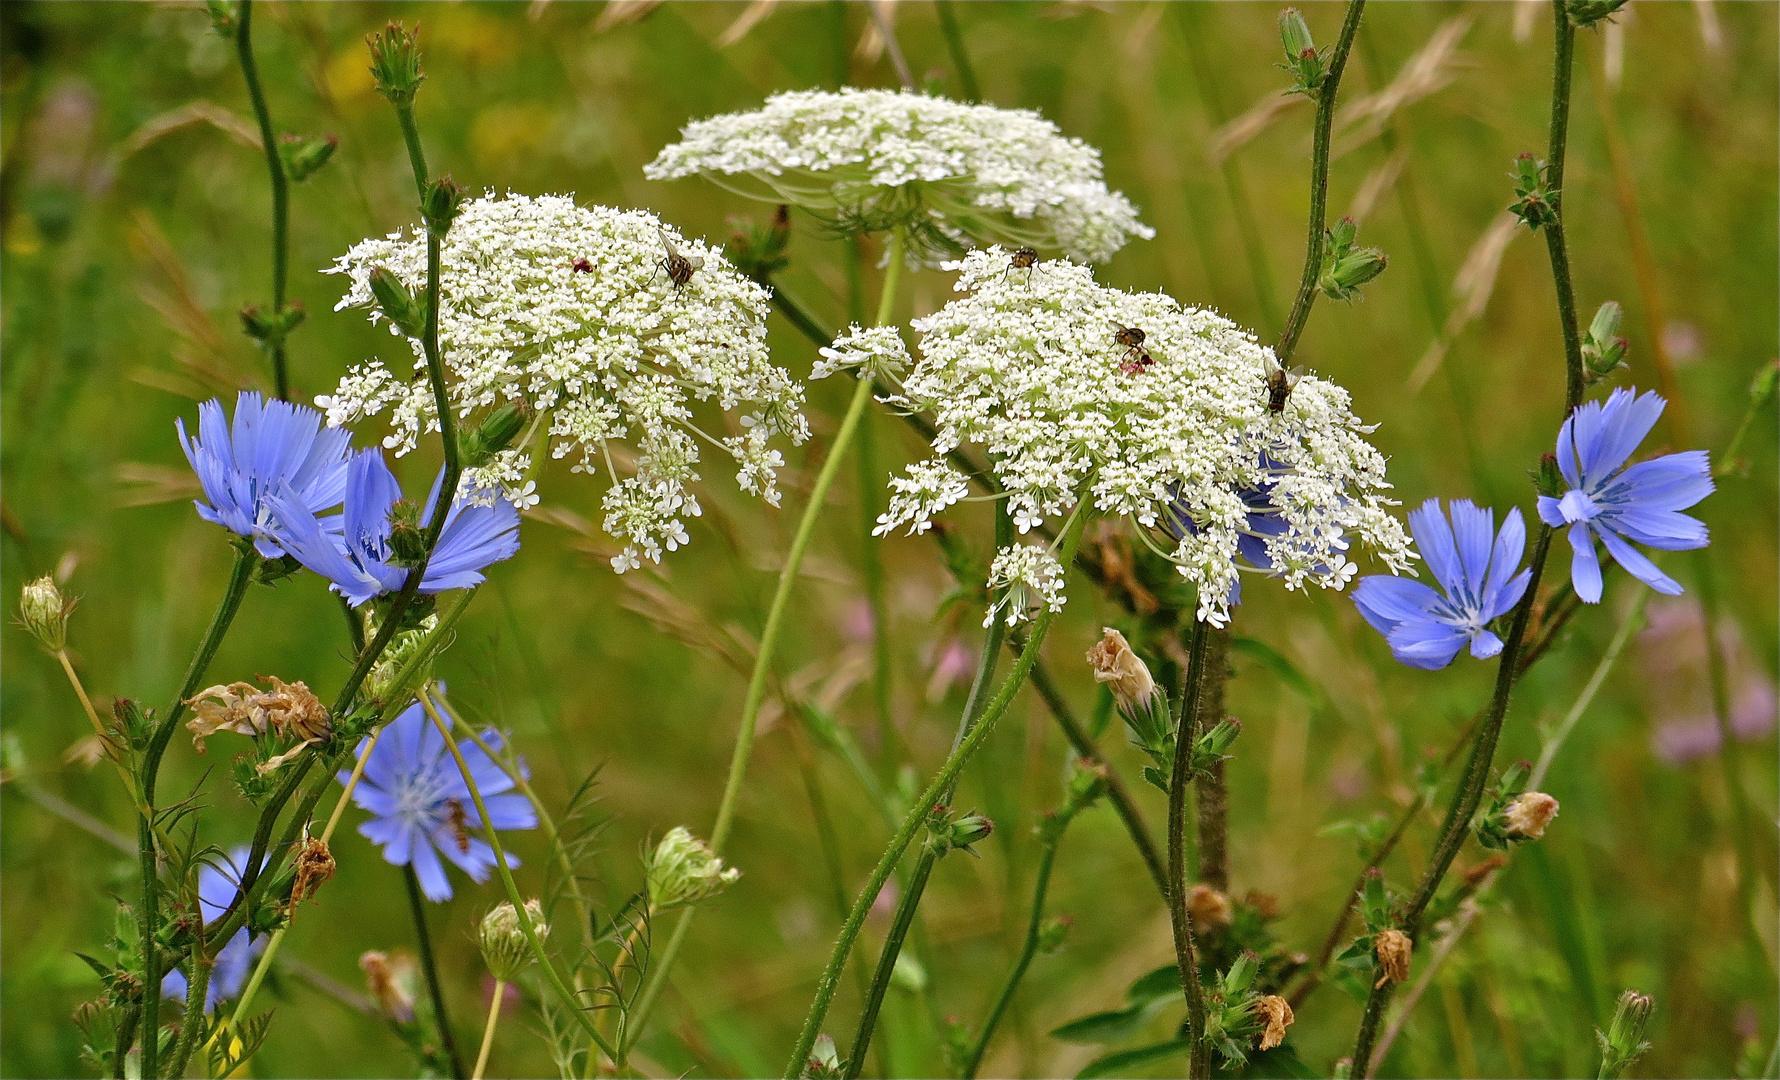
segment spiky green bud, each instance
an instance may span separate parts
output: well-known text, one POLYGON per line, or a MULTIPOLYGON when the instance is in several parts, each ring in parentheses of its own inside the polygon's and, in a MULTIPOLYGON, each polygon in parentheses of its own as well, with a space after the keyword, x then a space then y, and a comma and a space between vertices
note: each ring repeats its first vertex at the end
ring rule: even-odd
MULTIPOLYGON (((504 982, 512 982, 531 965, 535 958, 521 924, 520 914, 511 902, 503 902, 488 912, 478 925, 478 941, 485 964, 495 979, 504 982)), ((541 904, 537 899, 527 900, 524 909, 525 919, 541 941, 548 936, 549 926, 544 922, 541 904)))
POLYGON ((686 828, 676 826, 663 837, 648 860, 647 870, 648 894, 652 910, 657 913, 675 907, 696 903, 721 893, 742 875, 739 869, 726 867, 707 844, 695 837, 686 828))
POLYGON ((75 602, 65 598, 51 576, 46 575, 22 586, 18 608, 19 621, 47 651, 55 653, 65 650, 67 622, 75 602))

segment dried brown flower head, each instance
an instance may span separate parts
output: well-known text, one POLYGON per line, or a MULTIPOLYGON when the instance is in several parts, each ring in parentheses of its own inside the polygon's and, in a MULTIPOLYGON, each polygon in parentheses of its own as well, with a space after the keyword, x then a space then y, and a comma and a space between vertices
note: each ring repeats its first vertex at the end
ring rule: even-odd
POLYGON ((295 876, 289 903, 289 912, 293 916, 298 902, 312 898, 322 884, 334 875, 336 865, 327 843, 320 838, 306 837, 298 847, 294 858, 295 876))
POLYGON ((1256 1002, 1256 1009, 1265 1018, 1266 1023, 1259 1042, 1259 1049, 1264 1051, 1274 1048, 1283 1042, 1287 1028, 1294 1022, 1293 1012, 1287 1000, 1277 995, 1267 995, 1256 1002))
POLYGON ((1141 708, 1156 691, 1155 684, 1146 665, 1131 649, 1125 637, 1118 630, 1108 627, 1103 630, 1103 639, 1087 652, 1087 659, 1092 666, 1096 681, 1108 684, 1121 708, 1141 708))
POLYGON ((1193 885, 1188 900, 1188 908, 1195 928, 1208 928, 1228 925, 1232 920, 1232 906, 1228 897, 1223 893, 1203 883, 1193 885))
POLYGON ((1408 978, 1413 948, 1413 942, 1407 935, 1397 929, 1387 929, 1380 932, 1375 939, 1374 948, 1381 974, 1374 986, 1382 986, 1389 982, 1401 983, 1408 978))
POLYGON ((1530 791, 1522 794, 1509 805, 1505 812, 1507 831, 1512 836, 1528 839, 1537 839, 1543 836, 1546 827, 1555 817, 1559 810, 1559 801, 1544 792, 1530 791))
POLYGON ((193 736, 195 748, 203 754, 205 738, 221 730, 251 736, 260 736, 272 732, 299 740, 299 745, 260 766, 262 773, 276 768, 305 747, 325 740, 331 732, 331 721, 326 708, 302 681, 286 682, 274 676, 264 676, 259 679, 271 688, 263 691, 246 682, 216 685, 201 691, 186 703, 194 708, 194 716, 186 725, 193 736))

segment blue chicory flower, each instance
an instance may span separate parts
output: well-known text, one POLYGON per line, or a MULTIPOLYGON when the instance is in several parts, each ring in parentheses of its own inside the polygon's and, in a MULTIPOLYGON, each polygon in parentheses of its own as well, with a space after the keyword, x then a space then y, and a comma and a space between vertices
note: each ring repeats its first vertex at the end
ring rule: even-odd
POLYGON ((1667 403, 1655 393, 1618 389, 1604 402, 1587 402, 1578 407, 1561 426, 1557 447, 1558 468, 1571 489, 1560 497, 1540 496, 1537 509, 1541 520, 1554 528, 1568 525, 1573 554, 1571 582, 1578 597, 1589 604, 1601 601, 1602 577, 1594 540, 1598 537, 1614 560, 1631 574, 1662 594, 1679 595, 1683 588, 1630 545, 1632 541, 1661 550, 1687 550, 1705 547, 1709 537, 1704 523, 1678 512, 1694 505, 1714 490, 1708 453, 1701 451, 1674 453, 1624 468, 1624 463, 1653 427, 1667 403))
POLYGON ((218 398, 199 405, 199 437, 189 438, 182 418, 176 420, 179 441, 210 503, 196 502, 198 515, 241 536, 252 538, 259 553, 269 559, 284 554, 267 499, 280 489, 312 515, 340 504, 345 490, 350 433, 344 429, 322 427, 322 416, 316 410, 276 399, 266 403, 258 392, 241 392, 238 397, 232 425, 227 422, 218 398))
MULTIPOLYGON (((403 496, 399 485, 378 451, 370 448, 354 456, 347 465, 343 513, 338 519, 321 520, 297 497, 283 490, 268 500, 281 531, 280 537, 287 550, 303 565, 326 578, 355 608, 378 595, 401 588, 409 569, 392 561, 390 510, 403 496)), ((492 505, 479 505, 461 494, 455 499, 419 587, 423 595, 476 586, 485 580, 484 569, 517 553, 519 516, 513 504, 496 495, 492 505)), ((420 514, 420 522, 429 521, 438 497, 442 472, 420 514)))
MULTIPOLYGON (((496 862, 492 847, 479 836, 482 822, 455 760, 420 703, 415 703, 389 724, 378 739, 352 796, 355 804, 375 816, 359 826, 359 833, 382 847, 383 857, 394 866, 412 865, 426 897, 438 903, 452 898, 453 890, 438 856, 442 854, 478 883, 486 881, 496 862)), ((479 747, 466 741, 459 746, 496 830, 530 829, 539 825, 535 809, 524 795, 512 792, 514 780, 479 747)), ((482 738, 495 751, 502 746, 500 735, 490 728, 482 738)), ((507 865, 516 867, 520 861, 508 852, 507 865)), ((359 756, 366 754, 367 738, 356 751, 359 756)), ((338 777, 344 785, 351 774, 342 770, 338 777)), ((519 761, 520 774, 530 776, 523 761, 519 761)))
POLYGON ((1494 511, 1461 499, 1452 502, 1450 525, 1437 499, 1431 499, 1408 517, 1417 546, 1445 596, 1419 581, 1387 575, 1368 576, 1355 588, 1354 602, 1366 620, 1386 638, 1397 661, 1426 671, 1445 668, 1468 642, 1473 656, 1482 659, 1497 655, 1505 646, 1486 624, 1511 610, 1524 594, 1532 571, 1515 572, 1524 551, 1526 530, 1519 508, 1510 509, 1498 534, 1494 527, 1494 511))
MULTIPOLYGON (((236 996, 243 988, 255 960, 266 946, 268 939, 252 937, 245 927, 237 932, 215 957, 206 993, 204 1008, 206 1013, 213 1011, 219 1002, 236 996)), ((200 910, 206 922, 220 918, 234 900, 242 874, 251 853, 250 848, 244 845, 233 849, 223 866, 206 865, 200 870, 198 887, 200 910)), ((163 997, 183 999, 189 990, 184 972, 172 970, 161 981, 163 997)))

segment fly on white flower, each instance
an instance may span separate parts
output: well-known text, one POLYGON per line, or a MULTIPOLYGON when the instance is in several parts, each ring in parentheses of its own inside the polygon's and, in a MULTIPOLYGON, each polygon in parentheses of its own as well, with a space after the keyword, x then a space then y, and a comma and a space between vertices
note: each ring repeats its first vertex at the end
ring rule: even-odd
MULTIPOLYGON (((956 261, 958 299, 915 323, 920 354, 893 403, 932 417, 937 432, 931 457, 895 479, 877 532, 925 530, 932 516, 967 495, 967 480, 943 456, 965 443, 980 448, 1006 494, 1009 516, 1022 534, 1075 510, 1079 493, 1087 491, 1093 513, 1131 519, 1139 536, 1198 588, 1200 618, 1221 624, 1238 595, 1238 566, 1280 578, 1288 588, 1342 587, 1354 574, 1349 545, 1359 540, 1392 570, 1405 570, 1412 555, 1403 526, 1389 514, 1385 464, 1339 386, 1307 374, 1295 383, 1291 410, 1272 411, 1268 386, 1275 359, 1253 336, 1213 312, 1188 308, 1159 293, 1135 294, 1099 286, 1087 268, 1061 261, 1041 263, 1047 287, 1035 291, 1007 274, 1009 253, 993 248, 956 261)), ((1031 555, 1008 556, 999 577, 1043 594, 1031 555)))
MULTIPOLYGON (((769 361, 766 343, 767 292, 703 244, 686 240, 647 212, 577 206, 570 196, 491 195, 466 203, 442 245, 439 335, 451 402, 465 419, 516 402, 536 417, 517 443, 465 475, 465 484, 496 488, 519 507, 537 504, 533 453, 572 458, 574 471, 607 477, 604 528, 624 545, 613 565, 621 573, 687 543, 684 520, 701 512, 688 487, 697 481, 702 448, 716 446, 733 459, 742 488, 777 504, 776 474, 784 461, 775 436, 799 443, 808 436, 800 383, 769 361), (736 414, 740 435, 707 435, 699 414, 706 409, 736 414), (674 289, 650 288, 664 271, 674 289)), ((408 341, 414 361, 400 372, 380 358, 353 367, 331 396, 318 399, 333 427, 388 413, 394 429, 383 445, 404 454, 439 424, 419 342, 408 341)), ((372 270, 385 267, 416 293, 425 285, 425 233, 415 231, 364 241, 339 258, 329 272, 348 275, 352 285, 336 308, 370 307, 373 321, 380 319, 370 285, 372 270)))

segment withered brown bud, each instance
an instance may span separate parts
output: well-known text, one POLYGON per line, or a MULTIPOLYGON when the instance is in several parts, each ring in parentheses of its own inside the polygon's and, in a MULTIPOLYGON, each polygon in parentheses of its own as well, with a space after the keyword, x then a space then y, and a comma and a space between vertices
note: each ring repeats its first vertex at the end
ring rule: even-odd
POLYGON ((362 954, 358 964, 365 974, 367 988, 385 1014, 401 1022, 412 1022, 414 999, 411 984, 413 980, 413 962, 401 954, 393 957, 381 951, 371 950, 362 954))
POLYGON ((1207 928, 1228 925, 1232 920, 1232 907, 1228 897, 1223 893, 1203 883, 1194 885, 1189 895, 1188 906, 1191 917, 1196 928, 1207 928))
POLYGON ((1475 888, 1492 873, 1506 864, 1507 860, 1506 856, 1500 853, 1495 853, 1482 860, 1477 864, 1462 870, 1461 875, 1468 887, 1475 888))
POLYGON ((295 875, 289 902, 289 912, 293 915, 299 902, 312 898, 322 885, 334 875, 336 864, 327 843, 320 838, 306 837, 298 848, 294 859, 295 875))
POLYGON ((1530 791, 1522 794, 1509 804, 1505 812, 1505 819, 1508 833, 1512 836, 1528 839, 1537 839, 1543 836, 1546 827, 1555 817, 1559 810, 1558 800, 1544 792, 1530 791))
POLYGON ((1408 978, 1413 948, 1413 942, 1407 935, 1397 929, 1385 929, 1375 937, 1375 952, 1381 974, 1374 987, 1383 986, 1388 982, 1401 983, 1408 978))
POLYGON ((1103 639, 1087 652, 1087 659, 1092 666, 1096 681, 1108 684, 1121 708, 1141 708, 1156 691, 1155 683, 1146 665, 1131 649, 1125 637, 1118 630, 1108 627, 1103 629, 1103 639))
POLYGON ((1282 997, 1275 995, 1267 995, 1256 1002, 1256 1009, 1266 1022, 1259 1043, 1259 1049, 1263 1051, 1279 1046, 1283 1042, 1287 1028, 1294 1022, 1293 1012, 1288 1002, 1282 997))

